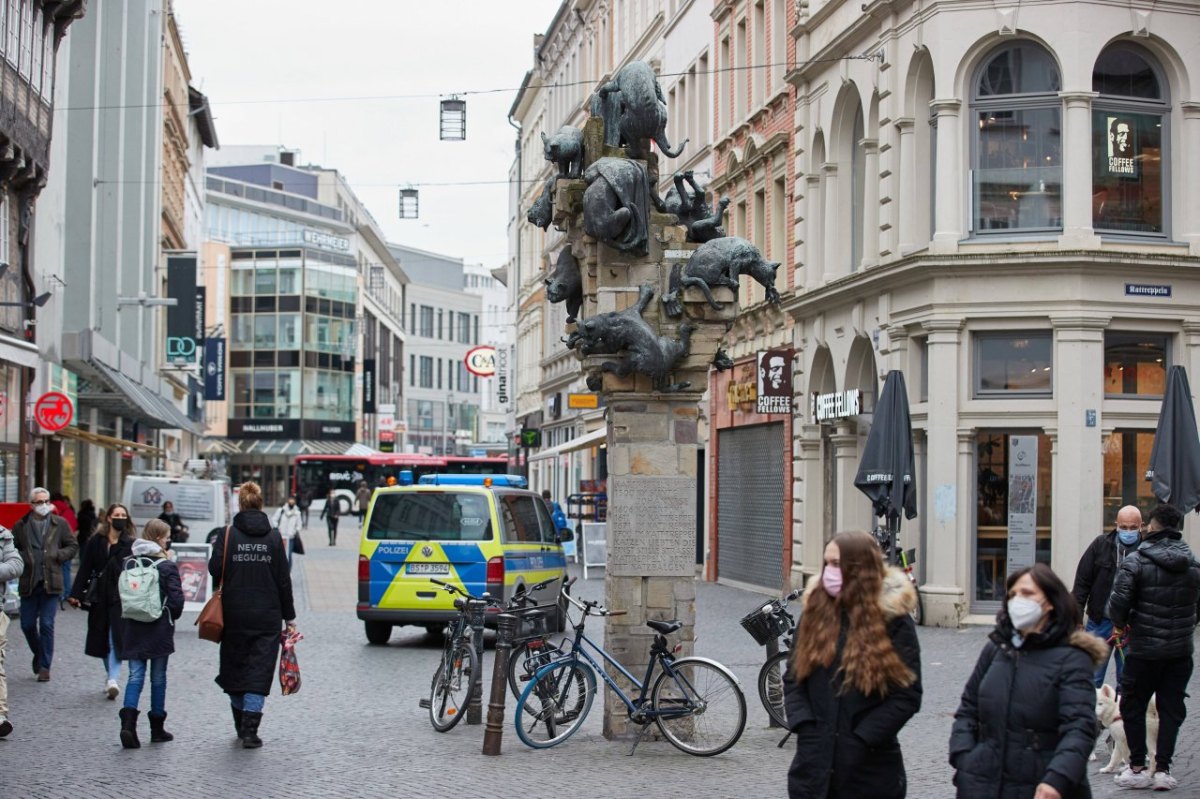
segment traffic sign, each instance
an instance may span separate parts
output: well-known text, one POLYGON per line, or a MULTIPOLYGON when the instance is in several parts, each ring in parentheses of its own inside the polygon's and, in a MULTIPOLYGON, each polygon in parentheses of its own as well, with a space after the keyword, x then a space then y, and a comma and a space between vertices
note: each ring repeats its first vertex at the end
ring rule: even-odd
POLYGON ((52 391, 45 393, 39 397, 34 406, 34 416, 38 423, 44 431, 52 433, 61 430, 70 424, 73 418, 74 409, 70 399, 64 393, 52 391))

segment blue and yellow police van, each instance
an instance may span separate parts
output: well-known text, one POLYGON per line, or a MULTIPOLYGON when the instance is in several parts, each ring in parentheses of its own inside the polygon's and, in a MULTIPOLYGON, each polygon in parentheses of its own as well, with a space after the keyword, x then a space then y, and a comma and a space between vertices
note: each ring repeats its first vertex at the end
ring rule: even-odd
MULTIPOLYGON (((566 563, 560 536, 540 495, 526 489, 524 477, 512 475, 423 475, 418 484, 380 488, 374 491, 365 520, 359 558, 357 617, 364 622, 367 640, 373 644, 386 644, 395 625, 423 626, 431 633, 439 632, 457 613, 453 605, 454 596, 431 582, 430 577, 458 585, 475 596, 486 592, 503 601, 548 578, 566 579, 566 563)), ((557 604, 561 582, 553 582, 533 595, 540 604, 557 604)), ((560 605, 557 629, 563 629, 566 614, 560 605)), ((498 611, 488 614, 492 624, 498 611)))

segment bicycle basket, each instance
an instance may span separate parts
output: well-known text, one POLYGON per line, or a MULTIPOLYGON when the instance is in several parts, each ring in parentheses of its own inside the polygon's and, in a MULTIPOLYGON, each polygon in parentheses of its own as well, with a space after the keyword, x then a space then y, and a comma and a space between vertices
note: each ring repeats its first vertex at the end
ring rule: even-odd
POLYGON ((767 645, 771 639, 782 637, 789 632, 790 626, 787 621, 776 614, 774 604, 770 603, 759 607, 741 619, 740 624, 754 639, 760 645, 767 645))
POLYGON ((516 631, 515 640, 520 640, 545 636, 550 633, 550 619, 556 616, 558 610, 556 605, 540 605, 512 611, 517 617, 518 622, 516 631))

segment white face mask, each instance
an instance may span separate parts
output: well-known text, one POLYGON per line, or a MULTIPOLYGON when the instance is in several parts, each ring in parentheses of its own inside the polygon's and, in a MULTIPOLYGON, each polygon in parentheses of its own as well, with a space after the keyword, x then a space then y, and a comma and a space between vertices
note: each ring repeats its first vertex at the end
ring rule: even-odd
POLYGON ((49 515, 52 511, 52 506, 48 504, 44 504, 33 507, 36 514, 42 517, 49 515))
POLYGON ((1025 631, 1035 626, 1046 613, 1040 602, 1024 597, 1017 596, 1008 600, 1007 605, 1008 614, 1015 629, 1019 631, 1025 631))

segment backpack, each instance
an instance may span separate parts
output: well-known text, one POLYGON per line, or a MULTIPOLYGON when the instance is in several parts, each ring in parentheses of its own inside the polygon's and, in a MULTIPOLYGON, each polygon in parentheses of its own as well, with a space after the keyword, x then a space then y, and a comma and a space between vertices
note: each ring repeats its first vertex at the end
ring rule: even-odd
POLYGON ((118 591, 121 607, 121 617, 140 622, 155 622, 163 615, 163 603, 159 586, 159 572, 155 560, 150 558, 133 556, 125 559, 118 581, 118 591))

